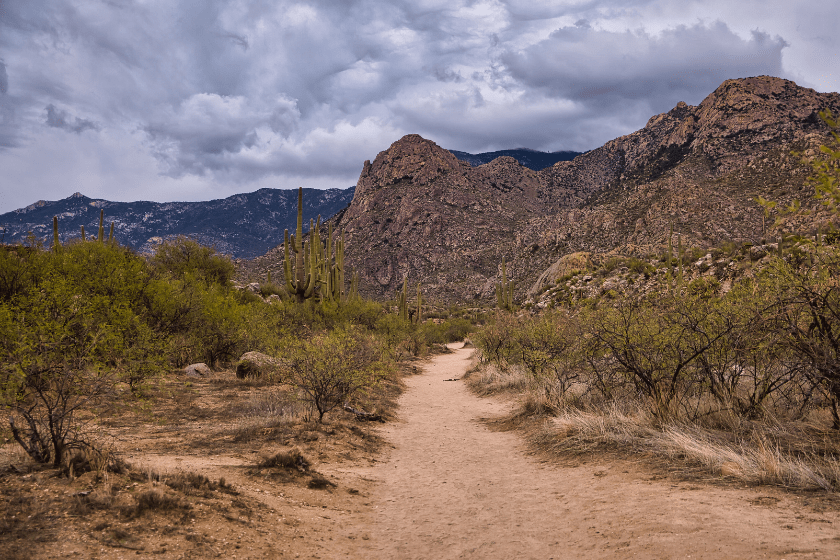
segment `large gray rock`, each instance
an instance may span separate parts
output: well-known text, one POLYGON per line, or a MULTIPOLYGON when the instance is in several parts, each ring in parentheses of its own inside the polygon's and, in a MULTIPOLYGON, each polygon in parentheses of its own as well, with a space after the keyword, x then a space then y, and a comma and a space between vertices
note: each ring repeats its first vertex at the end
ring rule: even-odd
POLYGON ((196 377, 204 377, 208 376, 212 374, 212 370, 204 363, 196 363, 186 366, 183 371, 186 375, 196 377))
POLYGON ((241 356, 237 364, 236 371, 237 378, 260 377, 276 374, 280 369, 282 365, 281 361, 271 356, 255 351, 245 353, 241 356))

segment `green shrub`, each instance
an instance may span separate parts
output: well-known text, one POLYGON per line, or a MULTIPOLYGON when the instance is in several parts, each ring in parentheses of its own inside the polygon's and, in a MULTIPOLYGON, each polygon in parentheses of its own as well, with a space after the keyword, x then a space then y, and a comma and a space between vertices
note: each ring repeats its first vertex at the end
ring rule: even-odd
POLYGON ((317 422, 322 422, 327 413, 342 405, 356 393, 363 392, 375 386, 390 373, 391 369, 386 359, 384 349, 377 338, 356 328, 348 328, 317 335, 308 340, 302 340, 288 350, 289 376, 287 380, 299 390, 301 398, 311 406, 318 415, 317 422))
POLYGON ((235 271, 234 265, 226 256, 218 254, 215 249, 203 246, 184 236, 162 242, 157 248, 150 262, 154 273, 159 277, 166 276, 174 278, 179 278, 189 273, 199 277, 209 284, 214 284, 225 286, 229 284, 235 271))

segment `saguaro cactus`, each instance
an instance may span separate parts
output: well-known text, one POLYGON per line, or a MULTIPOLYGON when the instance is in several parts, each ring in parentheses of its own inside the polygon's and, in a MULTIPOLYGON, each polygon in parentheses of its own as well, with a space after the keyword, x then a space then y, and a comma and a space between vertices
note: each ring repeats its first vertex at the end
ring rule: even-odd
POLYGON ((397 294, 399 314, 400 318, 405 321, 409 321, 409 317, 407 301, 407 276, 405 276, 402 288, 397 294))
POLYGON ((59 237, 58 230, 58 221, 57 216, 53 216, 53 247, 55 251, 58 251, 60 247, 59 237))
POLYGON ((303 240, 302 226, 303 222, 303 196, 301 187, 298 194, 298 209, 296 233, 290 236, 288 230, 285 230, 284 257, 284 268, 286 284, 286 289, 290 296, 294 296, 299 303, 314 296, 318 282, 317 259, 317 231, 310 220, 310 230, 309 255, 306 254, 306 244, 303 240), (294 261, 293 263, 290 253, 294 253, 294 261))
POLYGON ((104 209, 101 209, 100 212, 98 235, 97 239, 100 243, 104 242, 104 227, 103 223, 104 219, 104 209))
POLYGON ((410 311, 409 308, 407 296, 407 275, 404 279, 402 288, 397 293, 398 311, 399 315, 403 320, 418 324, 422 323, 422 295, 421 284, 419 281, 416 286, 417 294, 416 309, 410 311))
POLYGON ((680 233, 678 236, 678 264, 677 287, 678 289, 682 289, 684 282, 683 262, 684 256, 684 250, 680 233))
POLYGON ((344 240, 343 231, 339 236, 334 238, 333 226, 331 222, 328 226, 328 234, 325 241, 326 247, 324 252, 320 259, 321 263, 321 283, 318 288, 322 301, 330 301, 341 304, 345 298, 344 283, 344 240))
POLYGON ((667 251, 666 280, 667 287, 669 294, 672 290, 672 278, 673 256, 673 245, 672 241, 673 235, 673 223, 670 223, 669 228, 667 251))
POLYGON ((417 305, 416 314, 414 320, 417 324, 422 324, 422 296, 421 285, 419 281, 417 284, 417 305))
POLYGON ((507 281, 506 264, 503 257, 502 264, 502 275, 501 282, 496 285, 497 305, 500 310, 513 311, 513 301, 514 285, 513 281, 507 281))
POLYGON ((359 298, 358 288, 359 280, 359 272, 355 270, 351 277, 351 282, 349 291, 348 296, 348 300, 353 301, 359 298))

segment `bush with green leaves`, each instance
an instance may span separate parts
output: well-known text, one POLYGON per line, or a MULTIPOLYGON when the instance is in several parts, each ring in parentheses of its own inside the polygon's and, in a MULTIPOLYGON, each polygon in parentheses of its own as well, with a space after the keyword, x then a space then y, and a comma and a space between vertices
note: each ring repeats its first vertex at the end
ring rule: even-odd
POLYGON ((165 241, 159 244, 150 262, 154 274, 160 277, 165 276, 173 278, 180 278, 188 274, 192 274, 210 284, 225 286, 229 284, 235 272, 235 268, 230 259, 217 253, 215 249, 204 246, 193 240, 186 237, 180 237, 165 241))
POLYGON ((12 436, 35 461, 61 465, 69 450, 89 444, 78 418, 81 411, 105 405, 120 380, 135 388, 143 376, 157 374, 161 365, 153 335, 142 316, 141 294, 145 286, 144 262, 129 251, 110 244, 92 243, 75 243, 50 252, 40 250, 24 251, 24 257, 12 263, 25 270, 37 267, 39 271, 7 298, 0 301, 0 331, 3 335, 0 345, 0 381, 4 407, 9 413, 12 436))
POLYGON ((383 380, 390 371, 387 355, 379 338, 358 328, 340 328, 333 331, 316 335, 309 339, 300 340, 286 351, 288 377, 287 381, 297 388, 302 399, 312 407, 317 414, 317 422, 322 422, 326 414, 342 405, 355 395, 371 389, 383 380))

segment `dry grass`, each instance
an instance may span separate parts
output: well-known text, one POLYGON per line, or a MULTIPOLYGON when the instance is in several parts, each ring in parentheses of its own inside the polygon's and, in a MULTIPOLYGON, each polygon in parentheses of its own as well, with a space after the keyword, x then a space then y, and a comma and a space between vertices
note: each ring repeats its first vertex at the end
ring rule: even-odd
POLYGON ((131 506, 122 509, 121 513, 127 517, 135 517, 151 511, 165 511, 188 510, 191 506, 187 503, 179 496, 165 491, 158 487, 151 487, 137 493, 134 497, 135 503, 131 506))
POLYGON ((503 369, 491 363, 475 364, 464 376, 468 386, 476 393, 483 396, 508 392, 515 393, 521 393, 527 390, 530 384, 527 374, 518 366, 513 366, 503 369))
POLYGON ((302 473, 307 471, 310 467, 311 463, 302 453, 299 449, 295 448, 287 451, 282 451, 272 456, 265 458, 256 465, 260 468, 279 468, 289 470, 296 470, 302 473))
POLYGON ((667 459, 672 465, 676 460, 723 478, 750 484, 769 484, 798 489, 820 489, 833 492, 840 489, 840 435, 817 428, 825 419, 816 419, 812 423, 787 421, 767 416, 758 420, 746 420, 725 411, 709 414, 698 422, 664 421, 654 416, 641 402, 581 403, 572 390, 565 398, 553 398, 542 383, 531 381, 525 372, 515 367, 502 370, 490 364, 480 364, 469 373, 469 385, 476 393, 484 395, 502 392, 517 392, 521 398, 519 408, 502 425, 508 427, 526 427, 529 440, 539 451, 564 456, 605 451, 625 453, 645 453, 667 459))

